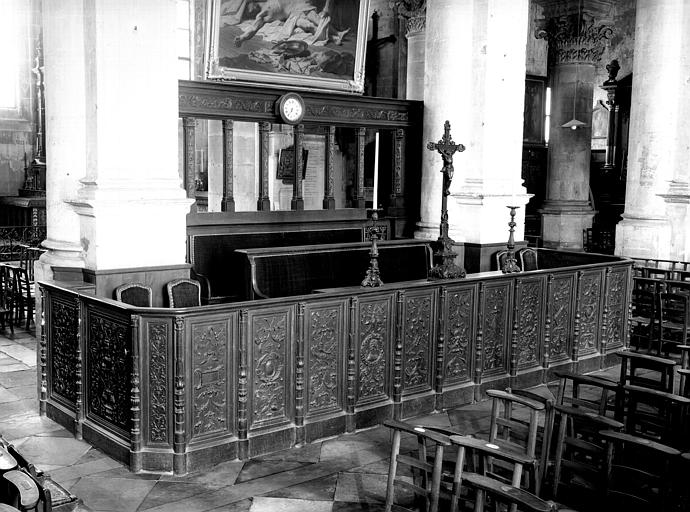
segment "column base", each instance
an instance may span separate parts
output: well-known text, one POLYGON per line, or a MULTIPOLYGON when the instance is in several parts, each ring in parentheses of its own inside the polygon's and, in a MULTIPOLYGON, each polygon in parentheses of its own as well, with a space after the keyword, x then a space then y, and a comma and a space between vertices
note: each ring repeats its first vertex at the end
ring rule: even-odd
POLYGON ((541 210, 542 220, 543 247, 553 249, 583 250, 583 231, 592 227, 593 218, 596 213, 589 205, 585 206, 566 204, 559 206, 549 206, 541 210))
POLYGON ((615 255, 637 258, 671 259, 672 235, 672 225, 668 219, 627 217, 624 213, 623 218, 616 227, 616 234, 615 255))
POLYGON ((40 245, 48 250, 43 254, 35 264, 34 271, 36 281, 46 280, 50 280, 54 279, 53 267, 83 268, 85 264, 83 257, 83 249, 81 244, 70 242, 55 240, 48 238, 40 245))

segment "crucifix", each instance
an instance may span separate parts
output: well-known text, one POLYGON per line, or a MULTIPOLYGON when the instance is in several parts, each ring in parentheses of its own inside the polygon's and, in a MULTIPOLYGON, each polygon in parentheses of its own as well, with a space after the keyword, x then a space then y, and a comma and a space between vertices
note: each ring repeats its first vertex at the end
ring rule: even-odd
POLYGON ((426 149, 440 153, 443 161, 443 167, 441 171, 443 175, 442 208, 440 231, 440 235, 438 240, 439 248, 434 254, 438 263, 429 271, 429 279, 444 279, 463 278, 466 274, 464 269, 456 265, 454 261, 457 255, 453 250, 454 241, 448 235, 449 226, 448 222, 447 197, 450 193, 450 188, 454 170, 452 163, 453 153, 465 151, 465 147, 461 144, 455 144, 450 135, 450 122, 446 120, 444 126, 444 135, 438 143, 428 142, 426 149))

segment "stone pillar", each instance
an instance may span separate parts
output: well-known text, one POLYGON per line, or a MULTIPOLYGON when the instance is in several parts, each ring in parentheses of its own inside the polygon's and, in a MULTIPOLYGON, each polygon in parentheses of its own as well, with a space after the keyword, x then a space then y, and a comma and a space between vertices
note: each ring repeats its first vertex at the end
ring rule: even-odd
POLYGON ((48 85, 45 89, 46 115, 46 195, 47 237, 42 245, 49 250, 42 255, 36 266, 36 280, 53 279, 52 266, 83 267, 79 218, 65 201, 76 196, 80 180, 86 174, 86 158, 85 143, 86 137, 85 84, 84 7, 84 0, 67 0, 60 2, 43 2, 43 24, 45 80, 48 85))
POLYGON ((687 144, 690 139, 690 90, 690 62, 688 55, 690 48, 690 8, 685 0, 660 0, 652 2, 638 2, 636 9, 635 37, 627 177, 625 207, 622 221, 616 227, 616 254, 627 256, 687 260, 690 255, 690 236, 688 232, 688 204, 690 200, 688 160, 690 156, 687 144))
MULTIPOLYGON (((445 120, 450 120, 453 141, 466 145, 466 151, 454 157, 455 174, 448 203, 451 238, 460 244, 495 245, 492 252, 504 247, 508 237, 509 210, 505 207, 510 203, 521 207, 518 211, 516 239, 522 240, 524 233, 524 205, 530 200, 522 185, 521 173, 526 37, 528 22, 528 0, 437 0, 427 5, 423 143, 439 141, 445 120)), ((442 182, 441 161, 437 153, 423 149, 421 218, 415 237, 435 240, 439 233, 442 182)), ((467 271, 475 270, 465 259, 467 271)))
POLYGON ((424 84, 426 12, 426 0, 393 0, 393 4, 406 29, 407 49, 407 65, 406 96, 407 100, 424 100, 424 84))
POLYGON ((545 247, 554 248, 583 249, 583 230, 591 227, 595 212, 589 198, 591 143, 591 127, 595 65, 600 60, 608 38, 612 35, 612 28, 607 18, 612 8, 608 0, 541 0, 545 17, 536 37, 546 38, 549 44, 549 65, 551 69, 552 98, 546 199, 541 210, 543 242, 545 247))

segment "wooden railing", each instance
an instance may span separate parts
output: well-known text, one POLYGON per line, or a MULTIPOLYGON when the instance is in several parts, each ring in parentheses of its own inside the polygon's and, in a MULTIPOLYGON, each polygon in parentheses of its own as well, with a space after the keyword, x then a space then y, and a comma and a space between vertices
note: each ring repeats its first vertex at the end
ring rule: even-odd
MULTIPOLYGON (((525 386, 546 381, 555 367, 587 372, 609 364, 610 354, 627 344, 631 261, 622 258, 577 254, 579 265, 506 275, 495 272, 471 275, 466 280, 397 282, 377 288, 345 288, 323 293, 182 309, 137 308, 49 283, 41 283, 43 329, 40 343, 41 411, 109 454, 129 464, 132 470, 169 471, 179 474, 224 460, 250 457, 381 423, 388 417, 405 418, 481 399, 486 389, 525 386)), ((540 250, 540 261, 553 261, 557 251, 540 250)))

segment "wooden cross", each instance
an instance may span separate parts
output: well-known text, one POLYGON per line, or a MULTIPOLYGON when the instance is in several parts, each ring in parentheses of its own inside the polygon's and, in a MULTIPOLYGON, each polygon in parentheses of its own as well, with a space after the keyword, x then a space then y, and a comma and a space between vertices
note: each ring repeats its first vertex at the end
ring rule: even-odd
POLYGON ((441 154, 443 161, 443 167, 441 171, 444 175, 444 180, 443 193, 444 197, 449 195, 450 185, 453 177, 454 169, 452 163, 452 157, 454 153, 465 151, 465 146, 461 144, 455 144, 450 135, 450 124, 447 119, 444 124, 444 134, 441 140, 437 143, 429 142, 427 144, 427 149, 434 151, 434 150, 441 154))

